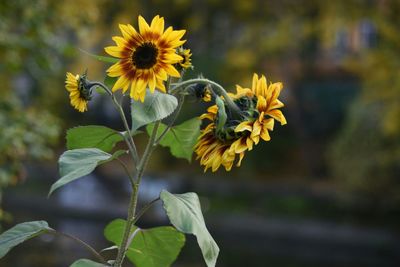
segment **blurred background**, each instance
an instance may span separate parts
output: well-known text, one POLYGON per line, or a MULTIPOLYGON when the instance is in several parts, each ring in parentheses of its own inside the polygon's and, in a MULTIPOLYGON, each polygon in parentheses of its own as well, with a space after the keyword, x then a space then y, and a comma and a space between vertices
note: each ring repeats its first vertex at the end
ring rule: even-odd
MULTIPOLYGON (((167 24, 179 29, 187 29, 187 47, 192 49, 195 69, 186 75, 193 77, 202 74, 232 90, 235 84, 250 86, 253 72, 266 75, 270 81, 282 81, 285 85, 280 99, 287 105, 283 110, 289 123, 285 127, 277 126, 271 134, 271 142, 261 143, 251 153, 247 153, 240 169, 204 174, 198 163, 173 158, 165 148, 159 148, 154 155, 141 188, 141 205, 155 198, 163 187, 175 193, 194 191, 201 196, 202 206, 208 227, 221 249, 217 266, 225 267, 248 266, 313 267, 399 266, 400 262, 400 73, 400 2, 396 0, 360 0, 312 1, 178 0, 100 1, 6 0, 0 2, 0 158, 1 216, 2 231, 22 221, 47 220, 53 228, 78 236, 100 250, 110 245, 103 237, 102 229, 112 218, 125 218, 130 186, 119 165, 111 163, 98 168, 94 173, 59 190, 50 199, 46 198, 50 185, 58 179, 57 158, 65 149, 65 133, 68 128, 79 125, 100 124, 122 130, 122 124, 108 99, 98 95, 89 103, 89 112, 82 114, 71 108, 64 84, 65 72, 82 73, 87 67, 90 79, 103 81, 108 65, 97 61, 78 49, 104 55, 103 47, 113 44, 111 37, 119 34, 118 23, 129 23, 137 27, 137 15, 142 14, 148 21, 157 14, 164 16, 167 24)), ((67 266, 76 259, 91 256, 78 245, 62 238, 43 236, 15 248, 0 262, 0 266, 35 267, 67 266)), ((205 266, 194 238, 189 236, 187 243, 174 266, 181 267, 205 266)), ((140 227, 151 227, 168 223, 161 207, 155 206, 140 222, 140 227)), ((187 103, 179 121, 199 115, 208 107, 203 104, 187 103)), ((136 138, 140 150, 145 145, 146 135, 141 135, 136 138)))

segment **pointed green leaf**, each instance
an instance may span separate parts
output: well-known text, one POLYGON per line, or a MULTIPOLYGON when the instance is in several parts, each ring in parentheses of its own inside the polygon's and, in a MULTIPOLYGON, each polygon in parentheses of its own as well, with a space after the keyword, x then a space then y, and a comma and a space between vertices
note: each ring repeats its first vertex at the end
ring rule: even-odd
POLYGON ((132 126, 132 133, 141 127, 148 124, 162 119, 170 115, 176 108, 178 104, 176 97, 168 94, 162 93, 156 90, 153 94, 147 89, 146 96, 144 102, 136 101, 132 100, 131 108, 132 126))
MULTIPOLYGON (((174 228, 169 226, 158 227, 147 229, 141 229, 134 226, 131 232, 132 241, 128 249, 127 254, 128 259, 138 267, 168 267, 175 261, 181 250, 185 242, 185 236, 174 228)), ((126 223, 126 221, 121 219, 116 219, 106 226, 104 233, 107 240, 108 240, 119 246, 121 243, 126 223)))
POLYGON ((55 183, 51 187, 49 194, 49 196, 57 189, 62 186, 75 180, 90 173, 99 165, 113 159, 112 155, 96 148, 85 148, 79 149, 69 150, 65 152, 60 156, 59 161, 59 170, 61 178, 55 183))
POLYGON ((67 131, 67 147, 70 151, 71 149, 88 148, 97 148, 101 150, 106 152, 110 152, 114 148, 115 144, 124 140, 120 133, 114 130, 104 126, 92 125, 87 126, 81 126, 72 128, 67 131))
POLYGON ((116 63, 120 60, 119 59, 111 57, 105 56, 96 55, 86 51, 82 49, 78 49, 82 52, 100 61, 108 63, 116 63))
POLYGON ((33 221, 31 222, 27 222, 21 223, 4 232, 0 236, 0 258, 7 254, 9 250, 21 243, 25 241, 41 234, 45 233, 50 230, 52 230, 45 221, 33 221))
MULTIPOLYGON (((200 134, 200 129, 201 121, 197 118, 192 119, 188 120, 179 125, 173 126, 164 137, 159 144, 165 147, 169 147, 172 155, 178 158, 182 158, 187 159, 190 163, 191 161, 194 147, 200 134)), ((167 126, 163 124, 160 124, 158 132, 160 134, 165 130, 167 126)), ((150 136, 154 126, 153 124, 149 124, 146 128, 150 136)))
POLYGON ((105 267, 109 265, 106 265, 99 263, 86 259, 81 259, 79 260, 74 262, 70 267, 105 267))
POLYGON ((164 208, 173 226, 181 232, 189 234, 193 234, 197 237, 197 241, 202 252, 205 261, 208 267, 214 267, 219 253, 219 248, 207 229, 204 221, 198 196, 194 193, 176 194, 172 194, 165 190, 163 190, 160 195, 161 200, 162 199, 164 208))

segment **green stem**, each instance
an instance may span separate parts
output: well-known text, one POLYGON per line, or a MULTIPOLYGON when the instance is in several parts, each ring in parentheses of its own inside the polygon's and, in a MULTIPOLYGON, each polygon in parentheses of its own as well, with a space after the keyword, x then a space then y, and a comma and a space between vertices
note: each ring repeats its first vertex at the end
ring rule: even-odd
POLYGON ((138 190, 139 186, 138 184, 134 184, 133 191, 131 195, 131 196, 128 209, 127 222, 124 231, 123 240, 122 238, 121 244, 119 248, 117 257, 113 266, 117 267, 121 267, 123 261, 128 247, 129 236, 134 222, 135 213, 137 204, 138 194, 138 190))
POLYGON ((51 234, 65 237, 70 239, 78 243, 84 247, 94 255, 96 259, 100 261, 101 263, 105 264, 109 265, 108 264, 106 261, 95 249, 85 242, 74 236, 61 232, 54 230, 48 230, 48 233, 51 234))
POLYGON ((116 107, 123 122, 128 138, 125 133, 123 136, 127 144, 134 161, 136 167, 138 165, 139 159, 139 158, 135 144, 133 140, 132 134, 122 107, 115 97, 115 96, 112 92, 107 86, 102 83, 98 82, 92 82, 91 81, 90 86, 99 86, 103 88, 111 97, 113 102, 116 107))
POLYGON ((231 110, 235 113, 239 115, 240 115, 241 111, 238 107, 229 96, 226 91, 222 86, 215 82, 204 78, 198 78, 196 79, 190 79, 180 83, 176 84, 175 85, 170 91, 171 95, 172 94, 176 93, 179 89, 185 88, 190 85, 193 84, 200 83, 205 84, 209 84, 213 87, 216 94, 220 96, 223 96, 225 101, 230 109, 231 110))
POLYGON ((146 147, 145 151, 139 164, 137 168, 136 177, 134 185, 134 189, 132 193, 128 210, 127 222, 124 231, 123 239, 122 240, 115 263, 114 262, 114 267, 121 267, 122 264, 125 257, 126 251, 128 247, 129 238, 132 227, 137 220, 135 215, 138 196, 138 190, 144 171, 145 167, 146 167, 152 152, 155 147, 155 140, 160 122, 161 121, 157 121, 154 126, 153 131, 146 147))

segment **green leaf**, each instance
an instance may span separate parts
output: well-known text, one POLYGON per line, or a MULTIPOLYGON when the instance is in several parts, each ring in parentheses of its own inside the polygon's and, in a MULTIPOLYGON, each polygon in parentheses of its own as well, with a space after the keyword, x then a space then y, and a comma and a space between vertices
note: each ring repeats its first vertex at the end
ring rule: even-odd
POLYGON ((176 97, 168 94, 162 93, 156 90, 153 94, 147 89, 145 99, 143 103, 139 101, 132 100, 131 108, 132 126, 132 132, 136 131, 140 127, 148 124, 162 119, 170 115, 176 108, 178 104, 176 97))
POLYGON ((74 262, 70 267, 105 267, 108 266, 100 263, 99 263, 86 259, 81 259, 79 260, 74 262))
POLYGON ((207 229, 205 223, 201 210, 201 208, 198 196, 194 193, 176 194, 172 194, 165 190, 163 190, 160 195, 161 200, 162 199, 164 208, 173 226, 181 232, 189 234, 193 234, 197 237, 197 241, 202 252, 205 261, 208 267, 214 267, 219 253, 219 248, 207 229))
POLYGON ((82 49, 78 49, 82 52, 100 61, 108 63, 116 63, 120 60, 119 59, 111 57, 105 56, 96 55, 86 51, 82 49))
POLYGON ((119 78, 120 77, 114 77, 106 76, 104 80, 104 84, 111 90, 112 88, 119 78))
MULTIPOLYGON (((83 148, 79 149, 69 150, 65 152, 60 156, 59 161, 59 170, 61 178, 55 183, 51 187, 49 194, 49 196, 57 189, 62 186, 90 173, 99 165, 109 161, 115 158, 110 154, 96 148, 83 148)), ((121 153, 118 150, 117 153, 121 153)))
POLYGON ((87 126, 81 126, 72 128, 67 131, 67 147, 70 151, 71 149, 88 148, 97 148, 106 152, 110 152, 114 148, 115 144, 119 142, 124 140, 120 133, 114 130, 104 126, 91 125, 87 126))
MULTIPOLYGON (((135 226, 134 225, 130 235, 134 234, 133 239, 128 249, 127 254, 128 259, 138 267, 168 267, 175 261, 181 250, 185 242, 185 236, 174 228, 169 226, 165 226, 146 229, 141 229, 135 226)), ((106 226, 104 233, 107 240, 108 240, 119 246, 121 243, 126 223, 126 221, 121 219, 116 219, 106 226)))
MULTIPOLYGON (((200 128, 201 122, 198 118, 194 118, 184 122, 180 125, 174 126, 170 129, 159 144, 165 147, 169 147, 172 155, 178 158, 182 158, 187 159, 190 163, 191 161, 194 147, 200 134, 200 128)), ((154 124, 150 124, 145 128, 150 135, 154 128, 154 124)), ((167 126, 161 123, 157 132, 161 133, 165 130, 167 126)))
POLYGON ((225 126, 227 119, 227 115, 225 109, 225 105, 223 101, 220 97, 216 97, 216 103, 218 108, 218 112, 217 114, 218 118, 218 122, 216 126, 217 131, 223 130, 221 129, 225 126))
POLYGON ((6 231, 0 235, 0 258, 7 254, 9 250, 21 243, 27 240, 47 232, 47 231, 52 230, 45 221, 33 221, 31 222, 27 222, 21 223, 17 225, 6 231))

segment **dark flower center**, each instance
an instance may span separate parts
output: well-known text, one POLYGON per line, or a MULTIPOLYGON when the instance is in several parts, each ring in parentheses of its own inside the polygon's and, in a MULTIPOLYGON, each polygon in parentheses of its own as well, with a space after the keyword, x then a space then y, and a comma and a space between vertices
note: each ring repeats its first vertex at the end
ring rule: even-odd
POLYGON ((157 61, 158 51, 158 50, 154 44, 150 42, 146 42, 137 48, 136 49, 132 55, 132 60, 134 65, 139 69, 148 69, 155 65, 157 61))

